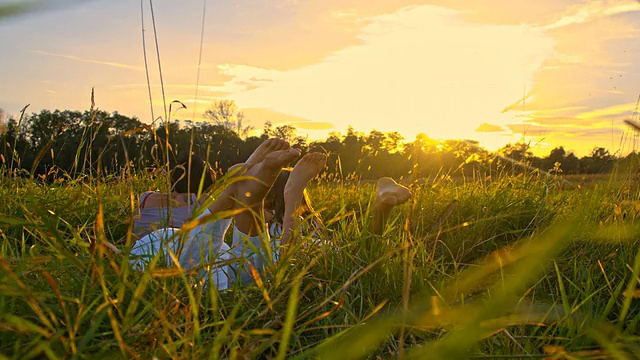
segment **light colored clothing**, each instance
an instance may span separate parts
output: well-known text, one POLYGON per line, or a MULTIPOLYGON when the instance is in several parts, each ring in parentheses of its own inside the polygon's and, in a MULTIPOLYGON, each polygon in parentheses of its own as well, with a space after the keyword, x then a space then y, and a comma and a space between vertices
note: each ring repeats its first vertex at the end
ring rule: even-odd
MULTIPOLYGON (((224 242, 225 235, 231 223, 231 219, 220 219, 203 224, 187 232, 180 233, 179 227, 166 227, 149 232, 138 240, 134 245, 131 251, 131 262, 133 267, 143 271, 155 257, 160 256, 159 262, 160 266, 172 266, 173 262, 169 251, 175 255, 181 268, 188 270, 201 267, 198 273, 201 279, 206 282, 209 276, 219 290, 225 289, 237 282, 246 285, 253 283, 253 279, 248 262, 260 274, 264 273, 265 268, 276 262, 276 253, 277 241, 271 242, 269 235, 259 236, 248 236, 234 227, 231 247, 224 242)), ((198 218, 212 215, 207 208, 198 218)))
MULTIPOLYGON (((224 242, 225 234, 231 223, 231 219, 221 219, 198 226, 190 231, 181 234, 178 228, 173 227, 163 228, 153 231, 142 237, 135 243, 131 251, 132 264, 136 269, 144 270, 151 261, 157 256, 162 257, 158 260, 162 266, 172 266, 173 262, 169 250, 176 256, 179 264, 183 269, 190 270, 201 265, 210 265, 223 260, 222 255, 225 251, 224 246, 228 247, 224 242)), ((213 278, 215 285, 226 283, 226 276, 221 275, 216 265, 210 271, 217 272, 213 278)), ((201 276, 207 276, 207 269, 203 267, 200 271, 201 276)), ((199 217, 210 215, 210 211, 206 210, 199 217)))
POLYGON ((253 236, 249 236, 243 233, 236 227, 233 228, 232 246, 228 248, 227 252, 222 254, 221 257, 230 262, 227 268, 223 268, 229 279, 230 284, 237 282, 246 285, 253 283, 253 279, 248 262, 260 274, 264 273, 266 268, 276 263, 277 261, 278 240, 270 237, 268 233, 261 235, 253 236))

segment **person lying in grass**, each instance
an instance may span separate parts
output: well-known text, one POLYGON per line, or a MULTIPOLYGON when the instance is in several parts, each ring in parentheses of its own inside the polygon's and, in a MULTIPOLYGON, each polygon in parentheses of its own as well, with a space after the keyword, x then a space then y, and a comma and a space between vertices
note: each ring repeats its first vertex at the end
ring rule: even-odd
MULTIPOLYGON (((191 220, 192 214, 204 202, 189 189, 207 188, 213 184, 213 176, 206 176, 208 165, 197 156, 192 156, 190 166, 186 160, 182 166, 190 169, 189 177, 175 171, 172 177, 173 192, 169 193, 147 192, 141 196, 138 216, 134 228, 142 237, 134 245, 131 254, 137 256, 136 267, 142 268, 159 253, 170 251, 176 255, 179 265, 185 269, 201 268, 201 276, 206 279, 210 275, 217 288, 223 289, 240 278, 244 284, 252 282, 250 271, 244 271, 249 265, 241 266, 238 260, 243 259, 260 272, 267 265, 276 261, 281 246, 293 240, 294 233, 298 234, 305 218, 313 217, 312 225, 316 232, 321 228, 322 221, 312 208, 306 190, 308 183, 321 172, 326 163, 326 155, 319 153, 305 154, 292 170, 280 171, 276 179, 268 172, 269 182, 265 180, 261 164, 274 155, 289 150, 289 144, 280 139, 269 139, 252 154, 246 163, 235 165, 230 171, 242 170, 245 176, 253 176, 262 181, 262 191, 268 185, 276 183, 266 195, 267 199, 263 206, 264 190, 256 196, 245 191, 257 185, 258 180, 243 180, 230 186, 194 220, 196 225, 180 230, 183 225, 191 220), (244 211, 237 215, 231 247, 224 243, 224 237, 231 222, 230 218, 220 218, 221 212, 234 209, 243 211, 251 203, 251 211, 244 211), (214 256, 219 262, 232 264, 203 269, 214 256), (262 231, 264 223, 260 217, 261 212, 269 225, 270 231, 262 231), (206 221, 207 217, 217 216, 216 221, 206 221), (191 183, 184 181, 191 178, 191 183)), ((407 201, 411 195, 408 189, 389 178, 380 178, 378 182, 378 187, 371 230, 375 234, 381 234, 393 207, 407 201)), ((166 258, 167 266, 172 264, 171 258, 166 258)), ((296 156, 290 156, 294 160, 299 154, 296 149, 296 156)))
POLYGON ((271 261, 267 244, 269 240, 262 218, 264 198, 283 168, 300 156, 299 150, 291 148, 288 142, 281 139, 269 139, 259 146, 246 162, 237 166, 235 170, 236 176, 242 176, 240 180, 230 183, 213 202, 205 192, 198 199, 194 193, 201 186, 206 190, 213 184, 213 177, 208 174, 209 165, 197 156, 193 156, 182 164, 183 172, 175 171, 172 175, 172 189, 171 193, 148 192, 141 195, 138 212, 134 224, 134 230, 140 237, 131 248, 132 264, 139 269, 143 269, 156 259, 164 258, 167 267, 176 262, 182 268, 188 270, 197 268, 204 280, 211 275, 213 283, 220 289, 227 288, 229 279, 233 282, 240 280, 240 273, 243 283, 251 282, 251 276, 243 269, 250 266, 259 271, 271 261), (230 268, 222 267, 206 268, 217 256, 219 260, 243 259, 252 265, 241 266, 238 261, 230 268), (232 247, 227 246, 224 242, 224 236, 231 222, 231 215, 235 218, 232 247), (175 254, 175 261, 170 254, 175 254), (201 210, 200 214, 193 218, 201 210))

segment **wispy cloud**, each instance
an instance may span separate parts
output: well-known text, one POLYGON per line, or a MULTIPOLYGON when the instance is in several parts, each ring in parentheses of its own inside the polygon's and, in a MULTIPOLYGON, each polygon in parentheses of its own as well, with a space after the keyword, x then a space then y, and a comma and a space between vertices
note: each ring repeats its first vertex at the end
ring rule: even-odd
POLYGON ((274 110, 263 108, 244 108, 242 110, 247 119, 256 126, 259 124, 263 124, 268 121, 274 125, 272 126, 289 125, 294 126, 303 130, 331 130, 334 128, 334 124, 326 122, 309 121, 308 119, 292 115, 279 112, 274 110))
POLYGON ((506 130, 505 129, 497 125, 495 125, 487 123, 481 123, 475 130, 475 132, 484 133, 500 132, 504 132, 506 130))
POLYGON ((102 65, 119 68, 136 71, 143 71, 142 67, 133 65, 126 64, 115 62, 106 61, 91 59, 84 58, 71 55, 58 54, 39 50, 32 50, 31 53, 48 56, 51 56, 80 62, 94 64, 102 65))
MULTIPOLYGON (((191 90, 195 91, 197 89, 200 91, 211 92, 215 92, 221 94, 228 94, 234 89, 227 88, 220 86, 201 85, 197 86, 194 84, 186 84, 188 83, 180 84, 173 84, 169 83, 164 85, 165 89, 181 90, 182 91, 187 90, 191 90)), ((121 84, 115 84, 111 86, 114 89, 146 89, 149 84, 143 83, 123 83, 121 84)), ((160 88, 161 85, 157 83, 152 83, 151 86, 153 88, 160 88)))
MULTIPOLYGON (((600 141, 611 145, 612 127, 616 129, 633 113, 640 77, 637 59, 640 55, 640 24, 637 20, 640 4, 634 0, 544 0, 534 1, 397 0, 391 1, 333 0, 315 1, 281 0, 270 1, 236 0, 216 3, 208 17, 207 31, 197 101, 195 100, 198 39, 201 7, 196 4, 160 5, 157 12, 172 15, 161 37, 163 48, 164 89, 168 98, 184 101, 198 118, 208 102, 221 98, 237 100, 239 106, 266 110, 246 110, 247 117, 258 130, 266 120, 307 129, 310 136, 325 137, 329 130, 344 131, 348 123, 358 130, 400 131, 408 140, 418 131, 435 138, 466 138, 479 140, 488 149, 524 139, 556 145, 579 141, 591 147, 600 141)), ((16 84, 2 99, 4 109, 18 108, 26 99, 38 106, 77 108, 85 107, 87 87, 96 85, 100 106, 132 115, 148 113, 148 92, 141 60, 136 21, 137 7, 126 2, 91 1, 91 5, 1 24, 13 35, 0 38, 5 53, 0 78, 7 80, 0 87, 16 84), (87 25, 121 14, 115 27, 84 34, 87 25), (25 56, 24 44, 36 50, 25 56), (27 76, 14 69, 32 69, 27 76)), ((158 73, 151 72, 151 88, 156 109, 162 107, 158 73)), ((82 0, 33 0, 42 3, 70 3, 82 0)))
POLYGON ((633 0, 627 0, 625 1, 591 1, 586 4, 582 4, 578 6, 572 7, 562 16, 551 23, 544 27, 547 30, 554 29, 571 25, 586 23, 592 21, 597 18, 620 14, 640 11, 640 3, 633 0))
POLYGON ((553 43, 538 30, 522 25, 514 26, 476 25, 461 21, 461 12, 434 6, 408 7, 397 12, 373 18, 360 35, 362 43, 333 53, 320 63, 287 71, 273 71, 245 66, 227 68, 225 74, 234 76, 234 83, 249 81, 258 88, 230 95, 243 107, 272 107, 282 112, 317 121, 334 121, 342 132, 348 124, 364 131, 374 128, 381 131, 399 131, 408 139, 423 131, 433 138, 466 138, 474 136, 476 129, 485 119, 502 125, 509 114, 499 114, 505 105, 513 102, 532 79, 534 73, 550 53, 553 43))
POLYGON ((287 125, 293 126, 299 129, 308 130, 332 130, 335 128, 334 124, 327 122, 306 121, 304 122, 300 122, 290 123, 287 125))
POLYGON ((575 116, 579 119, 595 119, 614 116, 616 117, 625 116, 625 115, 630 117, 636 108, 636 103, 629 103, 625 104, 622 104, 581 113, 575 116))
POLYGON ((573 147, 579 153, 585 154, 596 145, 609 147, 612 151, 624 150, 619 139, 625 135, 623 121, 633 113, 636 104, 630 102, 637 97, 637 84, 638 74, 635 60, 640 52, 640 47, 637 41, 640 31, 636 18, 640 10, 640 3, 632 0, 611 1, 597 0, 570 5, 539 27, 554 40, 553 54, 536 74, 534 85, 524 103, 520 102, 506 109, 521 123, 507 126, 515 134, 521 134, 529 140, 573 147))

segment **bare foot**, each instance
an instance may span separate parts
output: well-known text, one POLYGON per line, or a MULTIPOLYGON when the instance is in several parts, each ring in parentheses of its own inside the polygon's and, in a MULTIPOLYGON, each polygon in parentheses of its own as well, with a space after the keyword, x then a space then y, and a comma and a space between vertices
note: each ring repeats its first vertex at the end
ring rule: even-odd
POLYGON ((259 145, 257 149, 250 155, 246 162, 246 163, 255 164, 263 161, 266 155, 272 152, 282 150, 287 150, 290 146, 286 140, 278 138, 270 138, 265 141, 259 145))
POLYGON ((283 167, 289 164, 300 156, 300 150, 292 148, 288 148, 284 150, 273 151, 266 154, 262 162, 255 164, 249 164, 246 171, 243 175, 248 177, 252 177, 256 179, 249 179, 238 182, 235 190, 236 198, 241 204, 251 207, 262 203, 264 197, 275 181, 283 167))
POLYGON ((285 186, 284 193, 285 203, 287 202, 288 198, 293 197, 301 196, 309 181, 319 174, 326 164, 327 159, 326 154, 316 152, 307 154, 301 159, 298 162, 295 166, 290 175, 285 186))
MULTIPOLYGON (((280 139, 270 139, 266 141, 272 140, 271 145, 263 147, 259 156, 262 162, 256 164, 248 163, 244 163, 236 164, 229 168, 228 172, 232 177, 243 176, 254 177, 255 179, 249 180, 249 179, 234 183, 229 184, 218 196, 216 201, 208 207, 211 213, 230 210, 236 207, 239 203, 246 204, 251 202, 250 198, 254 187, 270 188, 275 180, 270 178, 270 174, 266 179, 262 177, 262 171, 266 175, 272 173, 269 171, 265 172, 262 170, 269 170, 275 166, 275 177, 278 176, 283 166, 288 164, 294 160, 300 155, 299 150, 290 148, 288 142, 280 139), (284 146, 287 148, 279 150, 273 150, 284 146), (281 161, 284 165, 278 165, 281 161)), ((256 154, 257 150, 252 156, 256 154)))
POLYGON ((383 177, 378 180, 376 197, 374 205, 377 206, 390 207, 404 203, 411 197, 411 193, 409 189, 397 183, 392 179, 387 177, 383 177))
POLYGON ((246 172, 250 164, 256 164, 263 161, 266 156, 271 153, 276 151, 285 150, 291 147, 286 140, 278 138, 270 138, 265 141, 259 145, 257 149, 251 154, 245 163, 240 163, 232 165, 228 170, 227 173, 234 175, 240 175, 246 172))

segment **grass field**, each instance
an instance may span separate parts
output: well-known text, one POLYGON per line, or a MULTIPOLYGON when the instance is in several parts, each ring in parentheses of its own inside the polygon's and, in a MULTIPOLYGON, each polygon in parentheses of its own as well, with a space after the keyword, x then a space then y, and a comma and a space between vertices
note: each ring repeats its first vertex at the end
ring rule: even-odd
POLYGON ((322 179, 311 188, 311 196, 324 221, 323 234, 330 246, 303 246, 281 262, 258 285, 218 292, 213 286, 196 286, 192 274, 159 267, 142 272, 131 269, 126 254, 133 240, 130 225, 137 194, 167 182, 142 173, 102 179, 87 178, 48 183, 0 175, 0 358, 325 358, 329 359, 372 358, 454 359, 459 358, 600 358, 633 359, 640 354, 639 324, 640 316, 640 255, 638 246, 640 203, 638 183, 626 175, 566 180, 533 174, 499 175, 481 180, 454 181, 443 175, 412 186, 413 199, 397 209, 383 236, 367 234, 369 207, 373 199, 373 184, 322 179))

